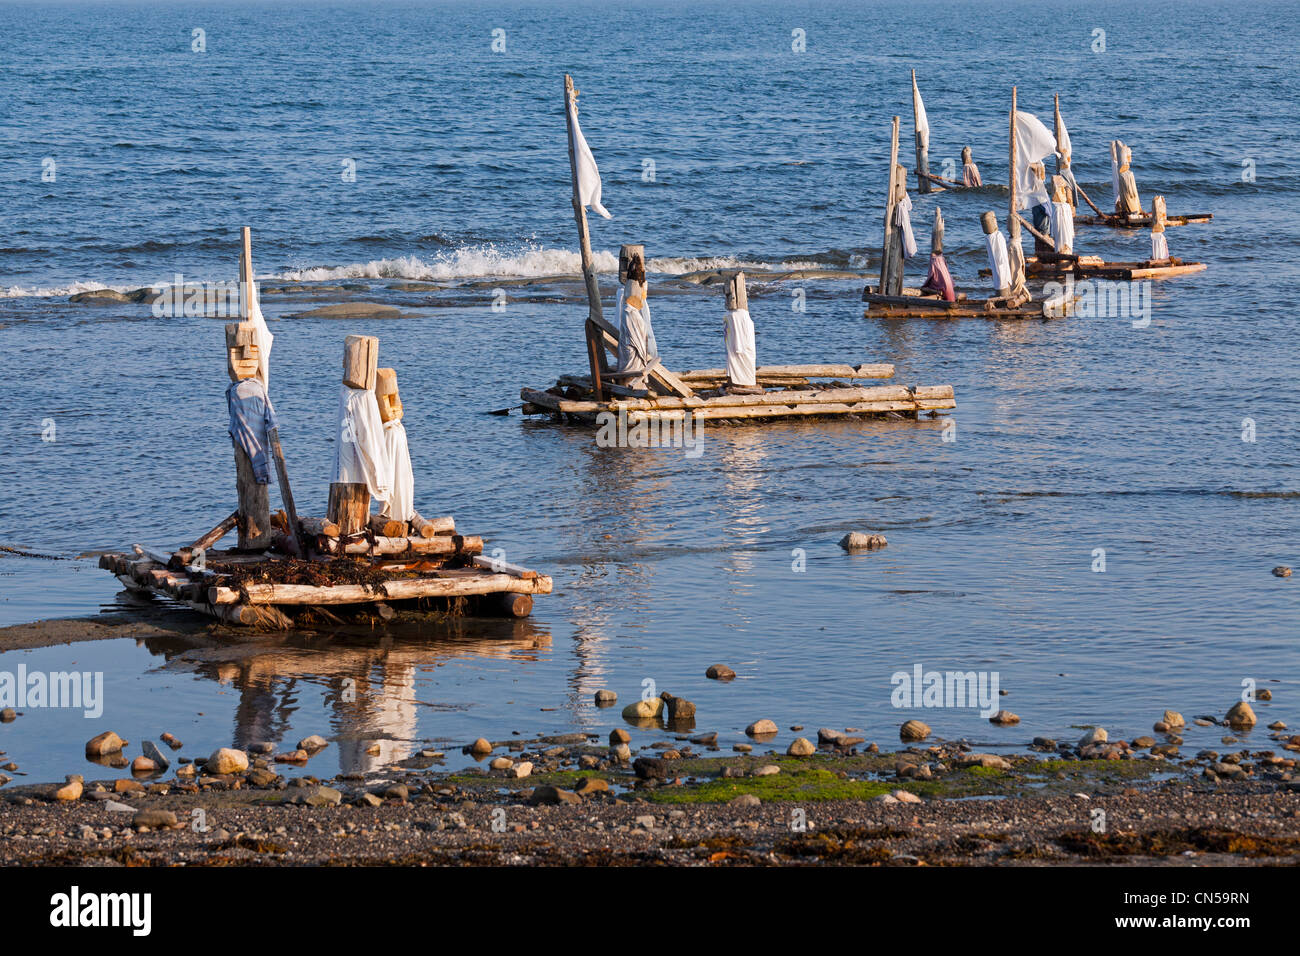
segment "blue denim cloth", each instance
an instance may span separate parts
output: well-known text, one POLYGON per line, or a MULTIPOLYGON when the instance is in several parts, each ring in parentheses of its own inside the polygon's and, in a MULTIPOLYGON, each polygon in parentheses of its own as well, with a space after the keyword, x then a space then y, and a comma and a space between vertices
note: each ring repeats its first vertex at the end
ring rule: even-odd
POLYGON ((254 377, 232 383, 226 392, 227 396, 230 421, 229 433, 233 440, 249 457, 256 481, 260 484, 270 484, 270 470, 269 431, 279 426, 265 387, 259 379, 254 377))

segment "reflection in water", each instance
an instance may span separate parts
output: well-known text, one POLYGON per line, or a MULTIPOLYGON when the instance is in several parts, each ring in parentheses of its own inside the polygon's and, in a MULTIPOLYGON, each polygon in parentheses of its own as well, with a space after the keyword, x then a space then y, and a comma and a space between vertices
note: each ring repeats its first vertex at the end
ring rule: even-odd
POLYGON ((285 739, 305 690, 319 692, 331 724, 329 736, 335 743, 340 773, 365 773, 381 769, 414 755, 420 742, 419 719, 422 709, 446 710, 460 707, 437 699, 441 692, 435 669, 454 659, 493 658, 520 661, 538 660, 551 643, 551 633, 529 621, 444 618, 435 626, 424 622, 414 627, 397 627, 373 636, 348 632, 328 636, 295 632, 264 642, 198 647, 180 645, 175 639, 146 639, 148 649, 167 658, 163 670, 186 671, 233 687, 239 695, 234 712, 233 745, 245 750, 259 742, 273 743, 279 752, 293 750, 297 741, 285 739))

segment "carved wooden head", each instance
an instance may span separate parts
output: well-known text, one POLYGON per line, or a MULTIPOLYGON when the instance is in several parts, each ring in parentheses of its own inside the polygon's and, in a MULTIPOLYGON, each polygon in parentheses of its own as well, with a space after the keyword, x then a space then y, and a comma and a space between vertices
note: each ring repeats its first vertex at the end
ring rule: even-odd
POLYGON ((378 348, 378 341, 376 337, 357 335, 348 335, 345 340, 342 382, 352 388, 371 389, 375 388, 378 348))
POLYGON ((403 418, 403 408, 398 389, 396 371, 391 368, 377 368, 376 373, 376 379, 375 390, 381 421, 387 422, 403 418))
POLYGON ((256 326, 251 322, 226 323, 225 333, 228 373, 232 381, 239 381, 254 377, 259 372, 260 352, 256 340, 256 326))

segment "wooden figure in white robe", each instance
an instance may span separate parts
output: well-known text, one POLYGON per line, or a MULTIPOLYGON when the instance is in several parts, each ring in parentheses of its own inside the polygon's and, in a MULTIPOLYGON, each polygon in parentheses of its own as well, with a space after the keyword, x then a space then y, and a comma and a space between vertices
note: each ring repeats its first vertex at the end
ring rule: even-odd
POLYGON ((1111 143, 1113 184, 1115 195, 1115 209, 1117 214, 1125 217, 1143 214, 1134 175, 1131 170, 1131 150, 1121 141, 1116 140, 1111 143))
POLYGON ((1164 261, 1170 258, 1166 235, 1166 227, 1167 217, 1165 196, 1157 195, 1152 198, 1151 261, 1164 261))
POLYGON ((961 152, 962 168, 962 182, 965 187, 978 187, 982 186, 981 176, 977 166, 973 160, 971 148, 968 146, 963 148, 961 152))
POLYGON ((618 312, 619 316, 618 379, 630 388, 645 389, 648 384, 648 372, 658 358, 657 348, 651 324, 643 245, 625 245, 620 248, 618 312))
POLYGON ((1051 204, 1048 206, 1050 235, 1058 255, 1069 255, 1073 253, 1074 229, 1074 207, 1070 201, 1071 190, 1065 176, 1055 175, 1052 179, 1051 204))
POLYGON ((725 298, 725 332, 727 383, 723 390, 730 393, 755 394, 764 391, 756 382, 756 354, 754 326, 748 310, 747 293, 744 272, 738 272, 726 283, 725 298))
POLYGON ((254 551, 267 550, 272 544, 274 535, 270 518, 269 492, 272 464, 270 433, 278 424, 261 375, 262 359, 258 343, 258 329, 253 321, 226 324, 225 335, 228 373, 232 383, 226 393, 230 420, 229 431, 234 448, 239 506, 237 528, 239 550, 254 551))
POLYGON ((996 293, 985 301, 985 309, 991 311, 1002 307, 1013 308, 1028 301, 1030 297, 1024 285, 1024 258, 1020 243, 1018 221, 1012 217, 1011 224, 1013 240, 1010 246, 998 228, 995 214, 990 211, 981 215, 981 225, 985 234, 992 286, 996 293))
POLYGON ((362 532, 368 523, 370 500, 387 501, 391 494, 392 474, 384 439, 382 423, 374 390, 377 376, 378 338, 350 334, 345 341, 333 480, 331 484, 327 518, 339 525, 342 536, 362 532))
POLYGON ((405 524, 411 521, 415 513, 413 503, 413 474, 406 431, 402 421, 403 407, 398 390, 396 371, 390 368, 378 368, 375 391, 383 430, 385 448, 392 474, 391 494, 383 503, 379 513, 381 517, 405 524))

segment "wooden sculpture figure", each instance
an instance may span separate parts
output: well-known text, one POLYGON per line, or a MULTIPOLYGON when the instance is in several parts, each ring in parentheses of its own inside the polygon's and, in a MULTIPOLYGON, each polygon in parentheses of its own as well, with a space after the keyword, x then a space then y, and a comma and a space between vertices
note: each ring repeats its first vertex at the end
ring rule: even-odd
POLYGON ((1049 221, 1049 232, 1058 255, 1069 255, 1073 253, 1074 230, 1074 207, 1070 201, 1071 190, 1065 176, 1055 174, 1052 178, 1051 202, 1048 207, 1049 221))
POLYGON ((1113 185, 1115 194, 1115 212, 1122 216, 1143 215, 1134 175, 1131 170, 1131 150, 1121 141, 1116 140, 1111 143, 1112 157, 1113 185))
POLYGON ((1165 197, 1159 195, 1152 198, 1151 260, 1156 261, 1168 260, 1170 256, 1165 232, 1167 217, 1165 197))
POLYGON ((756 382, 756 354, 754 326, 748 310, 747 295, 744 272, 738 272, 726 283, 725 300, 726 313, 725 322, 725 333, 727 382, 723 390, 730 393, 758 394, 764 391, 756 382))
POLYGON ((262 359, 258 344, 258 330, 253 322, 228 323, 225 328, 228 373, 232 383, 226 391, 229 415, 229 431, 234 447, 239 505, 237 526, 239 550, 265 551, 272 544, 273 532, 270 520, 269 491, 272 464, 271 433, 277 426, 275 414, 260 373, 262 359))
POLYGON ((955 288, 943 254, 944 221, 940 209, 936 206, 932 235, 932 248, 928 275, 921 287, 922 292, 939 294, 945 301, 956 301, 955 288))
POLYGON ((977 166, 973 160, 971 148, 967 146, 962 149, 961 153, 962 165, 962 182, 965 187, 977 187, 982 186, 981 176, 977 166))
POLYGON ((384 443, 383 429, 374 389, 376 384, 378 339, 370 336, 349 335, 345 341, 336 444, 334 479, 330 486, 328 519, 339 525, 341 535, 360 533, 368 523, 370 499, 387 501, 391 494, 392 474, 384 443))
POLYGON ((620 249, 618 312, 619 317, 618 352, 619 376, 625 385, 638 389, 646 388, 649 369, 659 357, 650 318, 643 245, 625 245, 620 249))
POLYGON ((392 477, 390 494, 379 511, 380 515, 401 522, 410 522, 415 514, 413 504, 413 474, 406 431, 402 422, 403 408, 398 389, 396 371, 391 368, 379 368, 377 372, 375 390, 383 433, 385 449, 392 477))

